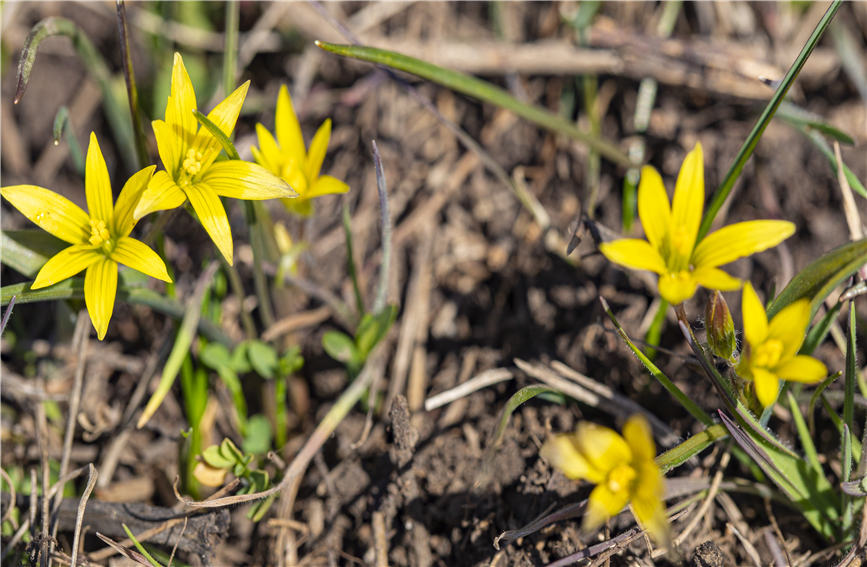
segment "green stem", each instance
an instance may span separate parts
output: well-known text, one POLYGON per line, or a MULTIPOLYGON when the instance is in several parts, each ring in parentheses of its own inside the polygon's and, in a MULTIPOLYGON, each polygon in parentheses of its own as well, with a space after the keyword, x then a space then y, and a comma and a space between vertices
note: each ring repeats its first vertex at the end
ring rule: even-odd
POLYGON ((238 43, 239 11, 239 2, 233 0, 229 0, 226 4, 225 47, 224 45, 223 72, 223 81, 224 93, 227 97, 234 89, 236 78, 238 43))
POLYGON ((149 162, 145 135, 140 115, 138 94, 129 43, 129 35, 124 0, 117 0, 118 28, 123 65, 123 69, 134 136, 135 149, 138 160, 137 170, 149 162))
POLYGON ((763 133, 803 66, 829 25, 843 0, 834 0, 819 22, 780 84, 744 143, 720 186, 716 191, 701 223, 697 239, 698 242, 708 233, 715 217, 733 188, 735 183, 763 133))

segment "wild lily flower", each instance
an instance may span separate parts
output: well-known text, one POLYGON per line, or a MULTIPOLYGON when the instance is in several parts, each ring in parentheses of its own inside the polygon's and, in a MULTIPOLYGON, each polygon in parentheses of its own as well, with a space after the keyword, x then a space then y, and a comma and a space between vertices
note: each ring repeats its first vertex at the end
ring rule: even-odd
POLYGON ((331 122, 328 118, 319 128, 315 134, 308 151, 306 152, 301 130, 288 90, 285 85, 280 88, 278 96, 275 117, 275 128, 277 139, 261 124, 257 124, 256 129, 261 150, 253 146, 252 153, 258 163, 289 183, 299 194, 298 199, 282 200, 289 210, 303 216, 311 216, 313 209, 312 199, 327 194, 345 193, 350 188, 347 184, 331 176, 319 175, 331 134, 331 122))
MULTIPOLYGON (((175 208, 189 200, 201 223, 229 264, 233 262, 233 245, 228 218, 219 197, 256 200, 295 196, 294 192, 288 184, 257 164, 240 160, 215 161, 222 148, 220 142, 204 127, 200 128, 193 112, 197 107, 194 89, 179 53, 175 53, 170 94, 164 121, 155 119, 152 123, 161 160, 165 168, 154 175, 135 209, 135 220, 155 211, 175 208)), ((206 115, 227 136, 231 135, 249 86, 248 80, 206 115)))
POLYGON ((822 362, 810 356, 797 354, 805 338, 810 318, 810 302, 806 299, 801 299, 780 310, 769 323, 764 307, 751 284, 747 282, 743 289, 742 308, 745 342, 741 357, 735 368, 738 375, 745 379, 753 381, 757 398, 764 408, 773 404, 779 392, 779 380, 785 380, 806 383, 817 383, 827 376, 827 368, 822 362))
POLYGON ((648 270, 659 274, 659 294, 672 304, 678 304, 692 297, 698 285, 722 291, 739 289, 743 283, 717 267, 775 246, 794 233, 795 226, 788 221, 760 220, 737 223, 722 228, 710 234, 696 244, 705 199, 702 147, 697 143, 695 147, 685 158, 678 177, 671 206, 660 174, 653 167, 645 166, 642 170, 638 193, 638 211, 647 239, 622 239, 600 245, 600 251, 611 261, 630 268, 648 270))
POLYGON ((663 476, 655 462, 655 445, 647 422, 641 415, 634 415, 624 424, 622 437, 609 428, 586 422, 579 423, 575 432, 571 434, 559 434, 546 441, 539 453, 569 478, 586 480, 597 485, 590 494, 582 528, 589 531, 597 528, 609 518, 617 514, 628 504, 639 523, 658 542, 664 545, 668 542, 669 527, 662 499, 664 492, 663 476))
POLYGON ((171 281, 162 259, 144 243, 129 236, 135 224, 133 209, 152 176, 156 166, 149 166, 136 173, 127 181, 114 205, 108 171, 95 134, 91 133, 85 168, 85 191, 89 214, 61 195, 39 186, 19 185, 0 188, 0 194, 30 220, 44 230, 71 245, 48 260, 38 273, 30 289, 39 289, 52 285, 86 270, 84 283, 85 303, 93 325, 100 340, 104 338, 113 310, 118 278, 118 264, 123 264, 148 275, 167 282, 171 281))

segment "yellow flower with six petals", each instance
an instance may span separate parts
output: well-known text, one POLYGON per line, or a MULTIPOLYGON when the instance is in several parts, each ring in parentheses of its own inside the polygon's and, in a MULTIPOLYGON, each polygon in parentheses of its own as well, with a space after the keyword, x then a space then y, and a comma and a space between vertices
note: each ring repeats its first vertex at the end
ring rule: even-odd
POLYGON ((299 194, 298 199, 282 200, 289 210, 303 216, 312 214, 312 199, 327 194, 345 193, 350 188, 346 183, 328 175, 319 175, 326 152, 331 132, 331 122, 328 118, 315 133, 308 152, 306 151, 300 126, 287 88, 284 84, 279 91, 275 115, 275 129, 277 140, 261 123, 256 126, 260 149, 252 148, 253 155, 258 163, 289 183, 299 194))
POLYGON ((777 245, 794 233, 795 227, 790 221, 758 220, 737 223, 723 227, 696 243, 705 197, 702 147, 697 143, 695 147, 685 158, 678 177, 671 206, 660 174, 653 167, 643 166, 638 192, 638 211, 647 239, 622 239, 600 245, 600 251, 611 261, 631 268, 649 270, 659 274, 659 294, 672 304, 678 304, 692 297, 698 285, 724 291, 739 289, 742 282, 718 268, 739 258, 751 255, 777 245))
POLYGON ((148 275, 167 282, 171 281, 163 261, 153 250, 143 243, 129 236, 135 224, 133 210, 153 174, 155 166, 146 167, 132 176, 124 186, 114 206, 108 171, 95 135, 91 132, 85 167, 85 191, 89 214, 63 196, 42 187, 31 185, 19 185, 0 188, 0 194, 30 220, 47 232, 71 245, 50 258, 40 270, 31 286, 34 290, 52 285, 86 270, 84 285, 85 303, 93 325, 100 340, 104 338, 113 311, 118 277, 118 264, 123 264, 148 275))
MULTIPOLYGON (((240 160, 215 161, 222 149, 220 142, 207 128, 199 127, 193 111, 197 108, 194 90, 180 54, 175 53, 170 94, 164 121, 155 119, 152 123, 161 160, 166 170, 157 172, 151 180, 134 212, 136 220, 154 211, 176 208, 188 200, 203 226, 229 264, 233 263, 233 244, 227 215, 219 196, 250 200, 292 197, 296 194, 287 183, 257 164, 240 160)), ((226 136, 231 135, 249 86, 248 80, 214 108, 207 116, 226 136)))
POLYGON ((806 299, 799 300, 783 308, 769 322, 764 308, 751 284, 747 282, 743 289, 742 308, 745 343, 741 357, 735 368, 738 375, 745 379, 753 381, 757 398, 764 408, 773 404, 779 392, 779 380, 785 380, 806 383, 817 383, 827 376, 827 368, 822 362, 810 356, 797 354, 805 338, 810 318, 810 302, 806 299))
POLYGON ((597 528, 628 505, 641 526, 660 544, 667 545, 669 536, 669 526, 663 502, 664 484, 661 472, 655 461, 655 446, 648 423, 641 415, 634 415, 624 424, 622 437, 609 428, 586 422, 579 423, 574 433, 556 435, 546 441, 539 454, 571 479, 583 479, 597 485, 590 494, 583 522, 583 528, 588 531, 597 528))

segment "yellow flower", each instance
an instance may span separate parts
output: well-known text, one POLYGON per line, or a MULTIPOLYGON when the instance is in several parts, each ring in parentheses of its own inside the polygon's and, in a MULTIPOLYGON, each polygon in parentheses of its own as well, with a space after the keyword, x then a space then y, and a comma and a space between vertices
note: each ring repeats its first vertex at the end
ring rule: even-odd
POLYGON ((586 422, 579 423, 574 434, 560 434, 551 438, 543 445, 540 454, 569 478, 586 480, 597 485, 590 494, 583 524, 584 530, 593 530, 618 513, 628 504, 639 523, 658 542, 664 545, 668 543, 669 527, 663 503, 664 487, 663 477, 655 461, 655 445, 647 422, 641 415, 634 415, 624 424, 622 437, 609 428, 586 422))
POLYGON ((660 175, 653 167, 645 166, 642 170, 638 193, 638 211, 647 239, 622 239, 600 245, 600 251, 611 261, 631 268, 649 270, 659 274, 659 294, 672 304, 678 304, 692 297, 699 284, 707 288, 726 291, 740 288, 742 282, 719 269, 720 266, 775 246, 794 233, 795 226, 788 221, 758 220, 738 223, 724 227, 696 243, 705 198, 702 148, 698 143, 684 161, 678 177, 671 206, 660 175))
MULTIPOLYGON (((222 148, 220 142, 204 127, 200 128, 193 112, 197 107, 194 89, 180 55, 175 52, 170 96, 166 108, 165 121, 155 119, 152 123, 161 160, 166 170, 158 172, 154 175, 135 210, 136 220, 154 211, 176 208, 188 200, 203 226, 230 265, 233 261, 233 245, 228 218, 219 197, 256 200, 294 196, 294 192, 288 184, 257 164, 240 160, 215 161, 222 148)), ((249 86, 248 80, 206 115, 227 136, 231 135, 249 86)))
POLYGON ((807 327, 810 321, 810 302, 806 299, 801 299, 785 307, 768 323, 766 311, 751 284, 747 282, 743 289, 742 308, 745 342, 741 358, 736 366, 736 371, 742 378, 753 381, 758 401, 765 407, 774 403, 779 391, 779 380, 785 380, 806 383, 817 383, 827 376, 827 368, 822 362, 810 356, 797 354, 805 338, 807 327))
POLYGON ((331 134, 331 122, 328 118, 318 129, 310 145, 309 152, 305 151, 305 147, 300 126, 287 88, 284 84, 280 89, 277 102, 275 120, 276 140, 262 124, 257 124, 256 129, 261 150, 253 146, 252 153, 257 162, 270 171, 286 180, 300 195, 297 199, 282 201, 289 210, 303 216, 312 214, 312 199, 326 194, 345 193, 350 188, 347 184, 331 176, 319 175, 331 134))
POLYGON ((71 245, 48 260, 38 273, 30 289, 39 289, 52 285, 86 270, 84 288, 86 306, 99 339, 104 339, 113 310, 118 278, 118 264, 123 264, 148 275, 167 282, 171 281, 161 258, 145 244, 129 236, 135 224, 133 209, 152 176, 156 166, 149 166, 136 173, 126 183, 113 207, 112 192, 107 168, 95 135, 91 133, 86 159, 85 190, 89 214, 61 195, 39 186, 19 185, 0 188, 0 194, 30 220, 44 230, 71 245))

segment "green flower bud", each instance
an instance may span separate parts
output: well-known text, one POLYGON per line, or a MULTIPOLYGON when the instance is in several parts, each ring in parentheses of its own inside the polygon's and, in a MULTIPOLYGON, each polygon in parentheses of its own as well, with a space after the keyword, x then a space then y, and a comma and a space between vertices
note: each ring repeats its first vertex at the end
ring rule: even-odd
POLYGON ((714 289, 706 305, 705 312, 705 320, 708 344, 715 355, 727 360, 732 360, 736 346, 736 339, 733 320, 725 299, 719 291, 714 289))

